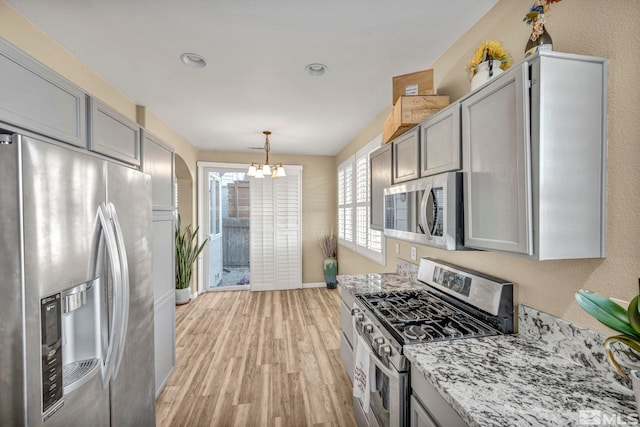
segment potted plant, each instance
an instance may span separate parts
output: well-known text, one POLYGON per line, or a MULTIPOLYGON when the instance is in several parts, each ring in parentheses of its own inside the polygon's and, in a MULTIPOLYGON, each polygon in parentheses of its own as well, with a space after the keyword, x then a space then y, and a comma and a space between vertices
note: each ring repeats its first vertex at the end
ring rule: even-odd
POLYGON ((494 40, 484 40, 475 51, 473 56, 467 63, 465 67, 471 77, 471 90, 475 89, 499 74, 510 68, 513 62, 511 53, 503 47, 501 42, 494 40))
POLYGON ((640 295, 636 295, 631 301, 626 309, 610 299, 593 292, 584 289, 576 292, 576 300, 584 310, 606 326, 620 333, 620 335, 616 335, 606 338, 603 343, 606 355, 619 374, 624 378, 630 378, 632 383, 636 401, 638 414, 640 417, 640 371, 637 363, 633 366, 627 366, 629 373, 621 368, 621 361, 617 360, 616 354, 622 354, 626 355, 628 365, 640 361, 640 318, 639 303, 640 295), (622 343, 630 350, 622 352, 614 352, 613 343, 622 343))
POLYGON ((193 271, 193 266, 198 256, 204 248, 208 239, 198 245, 197 237, 199 226, 193 232, 190 225, 181 231, 181 219, 179 214, 175 232, 176 268, 176 304, 187 304, 190 300, 190 284, 193 271))
POLYGON ((332 229, 330 232, 319 237, 318 242, 324 256, 324 265, 323 269, 327 288, 334 289, 337 287, 337 281, 336 279, 338 267, 336 256, 337 256, 337 238, 332 229))

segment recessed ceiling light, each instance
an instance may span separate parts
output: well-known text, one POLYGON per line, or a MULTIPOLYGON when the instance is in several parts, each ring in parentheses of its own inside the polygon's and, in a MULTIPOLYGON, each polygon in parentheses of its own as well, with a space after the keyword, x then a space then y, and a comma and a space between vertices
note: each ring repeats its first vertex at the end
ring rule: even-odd
POLYGON ((325 65, 318 63, 314 63, 307 66, 306 66, 305 70, 307 74, 313 77, 321 77, 325 75, 328 71, 328 67, 325 65))
POLYGON ((202 68, 207 66, 206 60, 201 56, 197 54, 193 53, 185 53, 180 56, 182 62, 187 65, 191 67, 198 68, 202 68))

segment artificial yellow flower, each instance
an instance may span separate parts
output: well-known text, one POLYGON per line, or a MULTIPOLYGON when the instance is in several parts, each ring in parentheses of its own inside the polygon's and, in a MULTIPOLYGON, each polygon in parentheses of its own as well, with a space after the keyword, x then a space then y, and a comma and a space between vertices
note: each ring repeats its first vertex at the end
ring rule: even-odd
POLYGON ((484 40, 475 51, 471 60, 466 64, 465 69, 473 75, 476 73, 476 69, 479 64, 490 59, 496 60, 501 62, 500 68, 503 70, 507 70, 512 65, 513 60, 510 52, 503 47, 501 42, 494 40, 484 40))

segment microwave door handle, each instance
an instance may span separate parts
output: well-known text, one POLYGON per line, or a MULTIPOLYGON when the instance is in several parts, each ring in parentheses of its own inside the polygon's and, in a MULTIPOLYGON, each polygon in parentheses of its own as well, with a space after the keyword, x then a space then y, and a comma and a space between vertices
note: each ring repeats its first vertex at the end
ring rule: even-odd
MULTIPOLYGON (((108 263, 110 268, 113 284, 111 292, 111 299, 112 313, 108 337, 106 354, 102 366, 102 383, 103 389, 107 388, 113 374, 114 362, 114 352, 118 337, 118 329, 117 327, 119 306, 121 305, 120 287, 118 283, 120 279, 120 265, 117 261, 118 253, 117 245, 108 220, 109 215, 105 205, 101 204, 98 209, 97 215, 96 232, 101 234, 106 244, 108 263)), ((105 283, 105 291, 101 294, 106 295, 106 277, 101 282, 105 283)), ((99 257, 95 259, 96 264, 102 261, 99 257)), ((95 255, 99 254, 101 250, 97 250, 95 255)))
POLYGON ((428 239, 431 240, 433 237, 430 229, 428 225, 427 216, 426 212, 428 203, 429 197, 431 197, 432 191, 432 186, 430 185, 425 191, 422 197, 420 205, 420 210, 419 221, 420 227, 424 234, 426 234, 428 239))
POLYGON ((114 379, 117 376, 124 351, 126 336, 126 332, 128 324, 130 294, 129 271, 126 250, 124 243, 124 239, 115 206, 111 203, 108 205, 116 243, 118 250, 121 279, 120 281, 121 299, 121 309, 119 315, 119 337, 113 375, 114 379))

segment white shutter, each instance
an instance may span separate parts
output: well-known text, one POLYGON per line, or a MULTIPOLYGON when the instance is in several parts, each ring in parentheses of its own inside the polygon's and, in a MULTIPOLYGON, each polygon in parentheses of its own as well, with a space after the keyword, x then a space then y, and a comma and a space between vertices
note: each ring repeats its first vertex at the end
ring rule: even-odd
POLYGON ((251 247, 250 252, 251 290, 272 290, 302 288, 301 222, 301 189, 302 167, 285 166, 287 176, 283 178, 270 178, 258 179, 252 178, 250 182, 250 199, 251 207, 250 221, 251 247))
POLYGON ((368 257, 381 264, 385 265, 385 240, 382 232, 370 229, 370 220, 369 157, 370 153, 379 147, 382 139, 381 134, 338 167, 338 230, 339 244, 355 251, 360 254, 368 257))
POLYGON ((352 156, 338 167, 338 233, 339 243, 348 247, 355 248, 354 244, 354 215, 355 211, 354 182, 354 157, 352 156))

